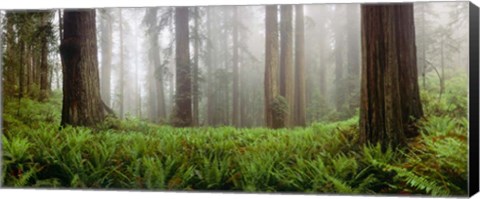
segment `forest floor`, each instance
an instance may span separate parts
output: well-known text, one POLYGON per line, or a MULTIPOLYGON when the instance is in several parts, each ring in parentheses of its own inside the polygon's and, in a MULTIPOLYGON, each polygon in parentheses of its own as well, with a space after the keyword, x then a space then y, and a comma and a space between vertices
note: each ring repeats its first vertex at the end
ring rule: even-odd
POLYGON ((358 144, 358 116, 344 121, 328 123, 315 123, 305 128, 271 130, 264 128, 247 128, 219 127, 177 128, 157 125, 136 119, 119 120, 111 118, 95 128, 80 127, 59 129, 61 106, 61 93, 56 93, 46 102, 42 103, 28 99, 4 98, 2 147, 3 157, 1 183, 6 187, 46 187, 69 188, 116 189, 244 191, 251 192, 286 192, 368 194, 423 194, 440 196, 451 195, 467 195, 468 164, 467 75, 454 75, 446 81, 446 90, 439 100, 437 76, 428 76, 427 88, 420 88, 425 116, 419 123, 421 135, 409 141, 407 149, 382 151, 380 146, 366 146, 358 144))

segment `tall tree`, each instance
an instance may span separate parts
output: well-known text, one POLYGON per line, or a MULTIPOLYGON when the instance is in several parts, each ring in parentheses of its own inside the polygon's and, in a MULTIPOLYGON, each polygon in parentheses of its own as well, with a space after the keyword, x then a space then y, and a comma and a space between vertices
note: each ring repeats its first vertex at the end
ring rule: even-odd
POLYGON ((193 80, 192 84, 192 88, 193 94, 192 92, 193 110, 192 109, 193 116, 193 125, 196 125, 195 126, 199 124, 199 99, 200 95, 199 90, 199 52, 200 44, 199 25, 199 21, 200 15, 198 10, 199 8, 194 6, 193 11, 194 25, 193 36, 194 48, 193 73, 192 80, 193 80))
POLYGON ((119 76, 119 110, 120 118, 124 118, 125 114, 125 78, 124 49, 124 44, 123 23, 122 10, 120 7, 118 11, 119 19, 119 36, 120 40, 119 49, 120 53, 119 58, 120 56, 119 76))
POLYGON ((281 14, 280 33, 281 39, 280 43, 281 47, 280 64, 280 80, 279 85, 280 95, 284 97, 288 105, 288 110, 285 111, 284 120, 285 126, 289 126, 293 117, 294 99, 294 93, 293 54, 293 28, 292 19, 293 9, 292 5, 281 5, 281 14))
POLYGON ((346 35, 348 48, 347 46, 347 79, 348 83, 346 87, 346 92, 348 99, 348 110, 345 110, 349 118, 355 113, 355 109, 358 108, 359 102, 359 92, 360 74, 360 21, 359 4, 348 4, 346 12, 347 22, 347 31, 346 35))
POLYGON ((305 40, 304 35, 304 18, 303 5, 295 5, 295 14, 296 18, 295 25, 295 82, 295 105, 294 110, 295 126, 306 126, 305 100, 305 72, 304 65, 305 61, 304 48, 305 48, 304 41, 305 40))
POLYGON ((278 123, 278 117, 283 117, 276 114, 274 107, 274 100, 277 98, 278 94, 277 76, 276 76, 278 69, 278 38, 277 5, 267 5, 266 8, 265 26, 266 28, 265 32, 266 36, 265 43, 265 75, 264 79, 265 109, 265 119, 267 127, 272 128, 277 128, 281 126, 278 123))
POLYGON ((63 37, 60 47, 61 58, 64 66, 63 75, 63 101, 61 125, 84 126, 92 126, 102 121, 105 117, 106 108, 101 99, 100 94, 99 74, 97 56, 97 45, 95 19, 95 10, 67 10, 64 12, 63 23, 64 24, 63 37))
POLYGON ((233 91, 232 96, 233 94, 232 101, 232 124, 237 127, 241 126, 240 125, 240 102, 239 75, 239 65, 238 34, 239 19, 238 16, 238 7, 236 6, 234 7, 233 8, 233 91))
POLYGON ((100 43, 102 51, 101 58, 102 62, 101 63, 101 84, 100 82, 101 88, 101 92, 102 98, 106 104, 106 105, 111 106, 111 91, 110 93, 111 83, 112 51, 113 41, 112 36, 113 32, 112 25, 113 22, 110 10, 106 9, 101 9, 101 18, 100 22, 101 32, 101 39, 100 43))
POLYGON ((44 100, 47 98, 50 91, 49 70, 48 56, 49 52, 49 47, 48 49, 49 42, 52 38, 53 33, 53 29, 52 25, 50 21, 52 17, 52 11, 46 11, 44 12, 40 12, 40 20, 39 35, 41 35, 41 47, 40 70, 40 100, 44 100))
POLYGON ((415 41, 415 31, 414 22, 413 3, 411 4, 400 4, 395 7, 395 17, 403 20, 395 20, 396 36, 396 41, 398 46, 399 72, 401 85, 400 88, 402 108, 402 114, 405 133, 407 137, 412 137, 418 135, 415 125, 416 121, 423 116, 422 104, 421 104, 418 80, 418 72, 415 41))
POLYGON ((189 29, 188 25, 189 17, 188 7, 175 7, 175 27, 176 55, 175 53, 176 61, 176 81, 175 110, 175 115, 174 119, 173 124, 178 127, 186 127, 192 125, 192 97, 190 64, 189 43, 189 29))
POLYGON ((407 114, 410 117, 417 117, 414 111, 421 102, 411 98, 419 93, 415 88, 418 88, 417 76, 413 77, 416 72, 415 42, 413 16, 413 4, 409 3, 403 4, 391 5, 361 5, 362 54, 361 102, 360 113, 360 138, 365 143, 382 143, 384 148, 388 145, 395 147, 405 145, 408 132, 413 132, 408 128, 415 127, 409 125, 410 121, 405 119, 407 114), (409 105, 407 106, 407 102, 416 103, 409 105))

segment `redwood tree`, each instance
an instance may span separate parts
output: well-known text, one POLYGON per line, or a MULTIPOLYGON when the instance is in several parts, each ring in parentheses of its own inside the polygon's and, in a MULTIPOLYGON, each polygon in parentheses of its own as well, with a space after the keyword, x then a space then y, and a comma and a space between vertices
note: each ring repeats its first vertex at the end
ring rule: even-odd
POLYGON ((189 28, 188 24, 189 18, 188 7, 175 7, 175 25, 176 59, 176 81, 175 110, 175 115, 174 119, 173 124, 178 127, 186 127, 192 125, 192 91, 190 66, 189 41, 189 28))
POLYGON ((275 112, 273 103, 278 94, 277 83, 278 59, 278 39, 277 6, 275 5, 268 5, 266 6, 265 31, 266 36, 265 43, 265 74, 264 78, 265 110, 265 119, 267 127, 272 128, 278 128, 278 117, 282 117, 275 113, 275 112))
POLYGON ((360 114, 360 138, 363 143, 382 143, 385 148, 387 144, 395 147, 405 145, 408 132, 412 132, 412 121, 406 117, 420 118, 421 114, 421 108, 418 91, 418 83, 416 72, 415 43, 413 17, 413 4, 369 5, 361 5, 362 57, 361 99, 360 114), (416 103, 407 105, 406 103, 416 103))
POLYGON ((280 45, 281 45, 280 68, 280 86, 279 84, 280 95, 284 97, 288 105, 288 110, 286 110, 284 117, 285 126, 289 126, 291 123, 292 114, 294 106, 294 88, 293 59, 293 39, 292 12, 293 8, 292 5, 281 5, 281 17, 280 32, 281 40, 280 45))
POLYGON ((106 113, 106 109, 100 97, 99 70, 98 70, 96 30, 95 23, 95 10, 90 9, 88 10, 69 10, 64 12, 63 23, 64 24, 63 37, 60 47, 62 62, 64 67, 63 74, 63 101, 61 125, 84 126, 92 126, 104 120, 106 113))
POLYGON ((295 126, 306 126, 305 98, 305 71, 304 64, 305 66, 304 39, 304 18, 303 5, 296 5, 295 8, 296 8, 295 35, 295 80, 295 105, 294 110, 295 126))

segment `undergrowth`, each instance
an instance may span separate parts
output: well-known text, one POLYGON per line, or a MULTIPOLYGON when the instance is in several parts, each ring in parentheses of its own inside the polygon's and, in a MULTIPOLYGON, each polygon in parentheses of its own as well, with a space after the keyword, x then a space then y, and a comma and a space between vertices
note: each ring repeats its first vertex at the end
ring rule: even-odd
MULTIPOLYGON (((424 194, 438 196, 467 194, 467 158, 468 153, 467 136, 467 77, 458 75, 447 80, 446 93, 439 99, 434 86, 421 89, 425 116, 419 123, 421 135, 409 141, 409 147, 404 150, 393 150, 389 148, 383 153, 380 145, 366 146, 358 144, 358 116, 344 121, 328 123, 316 123, 306 128, 284 129, 273 130, 264 128, 238 129, 227 127, 176 128, 152 124, 138 119, 119 120, 111 118, 94 128, 75 127, 59 128, 61 103, 61 93, 56 93, 45 104, 26 99, 5 98, 2 131, 3 161, 1 183, 7 187, 58 187, 104 189, 197 190, 243 191, 256 192, 278 192, 396 194, 424 194)), ((428 78, 429 85, 436 85, 434 78, 428 78)))

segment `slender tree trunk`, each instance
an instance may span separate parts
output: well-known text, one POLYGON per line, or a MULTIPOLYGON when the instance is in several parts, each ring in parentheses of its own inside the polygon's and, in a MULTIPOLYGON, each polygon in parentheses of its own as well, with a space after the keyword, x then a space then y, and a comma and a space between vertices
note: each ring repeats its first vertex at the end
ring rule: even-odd
POLYGON ((422 10, 421 11, 421 24, 422 44, 422 63, 423 61, 422 73, 423 87, 425 90, 426 86, 426 64, 426 42, 425 25, 426 27, 425 20, 425 3, 422 3, 421 6, 422 10))
POLYGON ((305 97, 305 74, 304 64, 305 60, 304 49, 305 48, 304 43, 304 20, 303 5, 296 5, 296 17, 295 26, 296 34, 295 43, 296 41, 295 50, 295 84, 295 108, 294 106, 295 114, 295 126, 306 126, 305 97))
MULTIPOLYGON (((344 70, 344 63, 343 52, 345 43, 344 42, 344 31, 342 26, 340 22, 336 22, 335 25, 336 32, 335 33, 335 81, 334 79, 335 90, 334 94, 335 98, 335 107, 337 112, 342 115, 344 110, 343 108, 345 101, 345 97, 346 89, 345 91, 344 70)), ((336 8, 335 12, 338 14, 335 16, 341 17, 340 12, 343 12, 344 5, 338 4, 334 7, 336 8)))
POLYGON ((222 76, 223 81, 222 82, 222 87, 223 98, 222 102, 223 106, 224 109, 222 113, 223 117, 223 125, 230 125, 230 115, 230 103, 229 96, 230 92, 229 87, 229 82, 230 78, 228 77, 229 63, 228 49, 229 49, 228 43, 229 37, 228 32, 228 28, 227 23, 230 22, 231 18, 229 19, 228 13, 225 9, 223 13, 224 27, 223 26, 224 30, 225 31, 223 35, 224 36, 223 41, 223 51, 224 73, 225 71, 224 76, 222 76))
POLYGON ((102 41, 101 39, 102 51, 101 57, 102 55, 101 72, 101 90, 102 98, 107 106, 111 106, 111 90, 110 92, 111 85, 110 80, 111 82, 111 71, 112 47, 113 43, 112 36, 113 33, 112 28, 112 24, 113 22, 111 18, 110 11, 106 8, 103 13, 104 13, 103 19, 101 20, 102 34, 102 41))
POLYGON ((199 71, 199 46, 200 48, 199 39, 199 17, 198 6, 192 9, 194 9, 194 56, 193 75, 193 81, 192 85, 193 93, 193 125, 196 126, 199 124, 199 87, 198 83, 199 71))
POLYGON ((213 44, 212 29, 211 7, 206 7, 207 13, 206 15, 207 19, 207 36, 208 38, 206 51, 207 51, 206 59, 207 75, 207 124, 210 125, 214 124, 214 107, 215 105, 213 104, 214 100, 213 85, 213 76, 212 63, 213 65, 212 58, 213 57, 212 52, 213 44))
POLYGON ((119 98, 120 111, 119 109, 120 114, 120 118, 124 119, 125 113, 124 107, 125 101, 125 93, 124 89, 125 85, 125 79, 124 58, 123 29, 122 9, 120 7, 119 9, 119 31, 120 43, 119 48, 120 46, 120 52, 119 81, 119 94, 120 100, 119 98))
POLYGON ((238 25, 239 21, 237 8, 235 5, 233 12, 233 85, 232 110, 232 123, 235 127, 239 127, 240 125, 240 102, 239 77, 239 73, 238 42, 238 25))
POLYGON ((41 55, 40 76, 40 99, 41 101, 45 100, 48 96, 48 92, 49 92, 48 88, 49 83, 48 78, 49 74, 48 59, 49 50, 48 52, 48 37, 47 39, 49 28, 48 24, 49 16, 49 12, 46 12, 41 14, 41 30, 43 30, 43 32, 41 40, 41 55))
POLYGON ((288 110, 285 111, 284 119, 285 125, 287 127, 291 125, 293 117, 294 101, 294 82, 293 59, 293 35, 292 19, 293 9, 292 5, 281 5, 281 19, 280 30, 281 42, 280 71, 280 95, 284 97, 288 105, 288 110))
POLYGON ((192 125, 192 108, 191 75, 190 71, 189 38, 189 33, 188 20, 189 18, 188 7, 175 7, 175 16, 176 56, 176 93, 175 97, 176 107, 176 112, 173 124, 178 127, 186 127, 192 125))
POLYGON ((278 128, 276 122, 278 115, 275 114, 275 110, 273 108, 273 103, 278 94, 277 77, 276 75, 278 70, 278 43, 277 6, 275 5, 266 5, 266 28, 265 35, 266 33, 265 58, 265 75, 264 79, 265 99, 265 119, 267 127, 272 128, 278 128))
POLYGON ((95 17, 95 10, 84 10, 80 11, 64 11, 64 37, 61 43, 60 49, 62 61, 64 64, 63 79, 63 102, 61 126, 69 125, 76 126, 91 126, 95 125, 103 120, 105 116, 104 105, 100 97, 100 88, 97 55, 95 17))
POLYGON ((348 117, 354 116, 355 110, 359 104, 359 95, 357 95, 357 90, 359 90, 360 78, 360 30, 359 26, 360 22, 359 17, 359 4, 350 4, 352 5, 347 5, 349 9, 346 10, 347 16, 347 25, 348 29, 347 36, 347 45, 348 43, 347 53, 348 79, 345 81, 348 81, 347 91, 348 101, 348 117))

